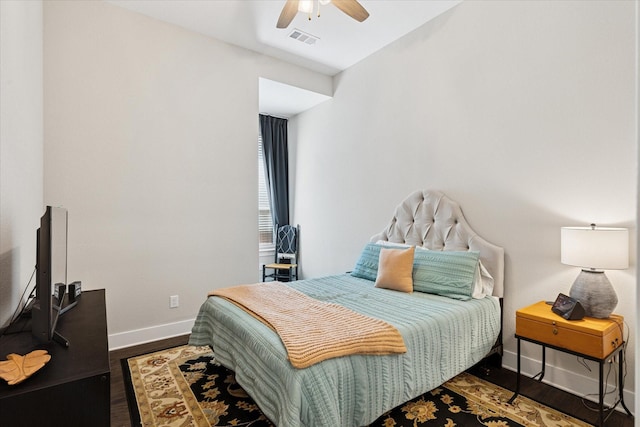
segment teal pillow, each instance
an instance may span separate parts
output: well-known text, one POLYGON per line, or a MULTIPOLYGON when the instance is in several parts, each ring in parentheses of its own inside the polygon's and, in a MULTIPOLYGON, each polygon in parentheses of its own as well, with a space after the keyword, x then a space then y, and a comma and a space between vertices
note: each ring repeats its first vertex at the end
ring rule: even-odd
POLYGON ((475 276, 479 260, 479 251, 451 251, 417 250, 414 256, 413 281, 414 285, 414 291, 435 294, 461 300, 468 300, 472 298, 475 276))
POLYGON ((364 248, 354 268, 351 273, 352 276, 374 281, 376 280, 377 276, 379 260, 379 256, 382 246, 374 243, 368 243, 364 248))

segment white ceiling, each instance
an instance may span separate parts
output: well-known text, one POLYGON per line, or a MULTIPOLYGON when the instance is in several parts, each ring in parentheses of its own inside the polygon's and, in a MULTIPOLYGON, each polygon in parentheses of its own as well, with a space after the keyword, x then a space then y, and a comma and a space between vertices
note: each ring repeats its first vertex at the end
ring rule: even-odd
POLYGON ((324 95, 319 93, 296 87, 264 78, 259 78, 259 112, 277 117, 288 118, 315 106, 331 98, 330 96, 324 95))
MULTIPOLYGON (((307 14, 299 12, 287 29, 276 29, 276 23, 286 0, 105 0, 108 2, 190 30, 332 76, 349 67, 458 4, 463 0, 358 0, 371 16, 361 24, 340 11, 332 4, 320 7, 321 16, 312 15, 310 21, 307 14), (315 44, 310 45, 288 37, 295 28, 319 38, 315 44)), ((291 116, 291 112, 279 115, 291 116)))

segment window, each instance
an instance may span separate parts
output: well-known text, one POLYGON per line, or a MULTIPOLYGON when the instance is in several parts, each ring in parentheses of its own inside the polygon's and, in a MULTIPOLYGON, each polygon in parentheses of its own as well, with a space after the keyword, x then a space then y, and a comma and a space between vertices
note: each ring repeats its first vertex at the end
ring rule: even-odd
POLYGON ((269 193, 267 189, 262 140, 260 133, 258 136, 258 160, 259 190, 258 194, 259 198, 259 215, 258 219, 259 233, 259 250, 274 250, 273 233, 273 222, 270 207, 269 193))

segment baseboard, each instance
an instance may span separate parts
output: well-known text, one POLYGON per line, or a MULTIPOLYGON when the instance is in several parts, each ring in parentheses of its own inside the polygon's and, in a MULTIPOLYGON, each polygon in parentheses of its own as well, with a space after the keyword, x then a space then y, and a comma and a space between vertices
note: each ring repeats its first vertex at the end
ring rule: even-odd
MULTIPOLYGON (((545 370, 545 376, 543 382, 565 391, 584 398, 597 404, 599 387, 598 380, 575 372, 553 366, 549 364, 547 358, 547 364, 545 370)), ((541 371, 541 360, 521 356, 521 370, 522 374, 530 377, 541 371)), ((508 369, 513 371, 517 371, 517 353, 509 351, 504 351, 503 355, 502 364, 503 368, 508 369)), ((623 393, 625 403, 631 412, 635 414, 635 392, 625 388, 623 393)), ((616 393, 605 396, 605 403, 609 405, 613 404, 617 397, 617 391, 616 393)), ((615 376, 617 379, 617 372, 614 376, 613 370, 609 378, 609 390, 615 386, 615 376)), ((590 362, 590 366, 597 373, 598 368, 596 362, 590 362)), ((618 405, 616 410, 624 412, 622 405, 618 405)), ((631 381, 634 379, 627 376, 627 381, 631 381)), ((606 377, 606 368, 605 366, 605 379, 606 377)))
POLYGON ((182 335, 189 334, 195 322, 195 318, 182 321, 133 330, 109 335, 109 351, 164 339, 182 335))

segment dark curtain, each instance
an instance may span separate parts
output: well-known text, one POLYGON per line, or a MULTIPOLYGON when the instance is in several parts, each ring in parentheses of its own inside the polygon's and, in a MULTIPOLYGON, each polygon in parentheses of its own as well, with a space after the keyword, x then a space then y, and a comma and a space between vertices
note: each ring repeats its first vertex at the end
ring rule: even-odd
POLYGON ((276 224, 280 226, 289 224, 288 148, 288 142, 287 126, 288 120, 260 114, 260 124, 263 148, 263 155, 265 163, 266 182, 270 197, 270 204, 274 227, 276 224))

